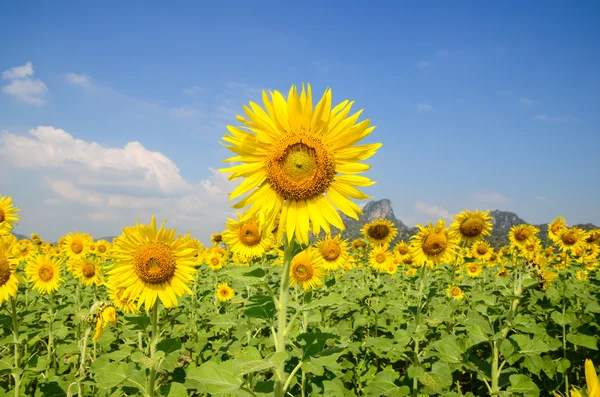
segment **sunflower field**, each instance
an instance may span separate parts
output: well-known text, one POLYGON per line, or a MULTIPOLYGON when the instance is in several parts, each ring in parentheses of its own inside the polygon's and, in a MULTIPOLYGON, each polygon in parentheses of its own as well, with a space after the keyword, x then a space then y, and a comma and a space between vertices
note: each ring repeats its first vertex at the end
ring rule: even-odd
POLYGON ((234 396, 245 397, 286 396, 369 397, 430 396, 600 396, 595 364, 600 363, 597 341, 600 327, 599 230, 587 231, 571 226, 560 216, 548 225, 548 239, 540 240, 537 227, 525 224, 513 226, 508 236, 510 244, 495 250, 486 240, 493 228, 489 211, 467 210, 455 215, 453 221, 418 226, 418 233, 408 241, 394 242, 398 232, 391 221, 380 218, 363 226, 362 237, 350 242, 330 230, 344 228, 340 212, 355 219, 362 212, 355 201, 369 198, 358 189, 374 183, 360 174, 370 168, 362 162, 375 154, 381 143, 357 144, 374 130, 369 120, 357 121, 362 111, 350 115, 351 101, 333 106, 329 89, 313 107, 311 88, 303 85, 300 93, 293 86, 286 98, 277 91, 262 96, 264 108, 252 102, 237 119, 243 127, 228 126, 223 144, 233 152, 232 167, 220 170, 241 181, 229 196, 242 212, 204 244, 189 234, 182 235, 151 218, 148 223, 130 222, 113 241, 95 240, 86 233, 72 232, 51 243, 38 236, 19 240, 11 232, 22 215, 9 196, 0 196, 0 396, 234 396))

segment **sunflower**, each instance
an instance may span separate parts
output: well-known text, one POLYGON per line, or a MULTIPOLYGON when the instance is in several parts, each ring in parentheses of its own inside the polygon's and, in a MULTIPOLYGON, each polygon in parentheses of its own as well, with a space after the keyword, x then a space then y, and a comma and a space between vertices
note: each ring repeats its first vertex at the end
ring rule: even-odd
POLYGON ((593 229, 588 232, 586 240, 586 243, 590 244, 594 244, 598 245, 598 242, 600 242, 600 229, 593 229))
POLYGON ((390 262, 385 269, 386 272, 391 275, 396 273, 398 269, 398 265, 393 262, 390 262))
POLYGON ((565 253, 569 251, 573 254, 579 249, 584 249, 586 241, 587 236, 585 231, 577 227, 571 227, 569 228, 565 228, 560 231, 558 237, 556 241, 556 245, 565 253))
POLYGON ((110 305, 106 305, 100 310, 96 316, 95 321, 96 325, 95 329, 95 333, 91 340, 95 341, 99 340, 103 334, 103 329, 110 323, 114 326, 116 326, 117 320, 117 315, 114 306, 110 305))
POLYGON ((414 277, 417 273, 417 269, 413 267, 406 269, 406 275, 409 277, 414 277))
POLYGON ((61 248, 68 258, 82 258, 86 256, 91 250, 91 245, 93 242, 92 238, 87 234, 76 232, 78 233, 70 233, 66 235, 63 241, 61 248))
POLYGON ((219 244, 223 241, 223 237, 221 233, 215 233, 211 235, 211 240, 214 245, 218 245, 219 244))
POLYGON ((324 269, 328 271, 334 271, 343 267, 344 263, 348 260, 348 244, 346 240, 342 240, 340 235, 333 237, 327 237, 319 241, 314 245, 318 253, 318 257, 324 269))
POLYGON ((101 273, 101 268, 96 261, 89 257, 83 258, 73 258, 68 261, 68 265, 72 272, 74 277, 78 279, 83 285, 88 286, 94 285, 98 286, 102 284, 103 280, 101 273))
POLYGON ((509 276, 510 272, 510 270, 503 268, 502 268, 496 273, 496 277, 505 277, 509 276))
POLYGON ((456 300, 461 300, 464 298, 464 294, 460 287, 458 286, 453 285, 449 285, 446 290, 446 295, 456 300))
POLYGON ((391 221, 385 218, 381 218, 374 221, 370 222, 366 224, 361 228, 361 232, 365 238, 375 245, 380 245, 389 244, 396 237, 398 233, 397 229, 391 221))
POLYGON ((20 210, 13 205, 12 204, 12 197, 0 195, 0 236, 6 234, 10 234, 16 222, 20 219, 17 213, 20 210))
POLYGON ((96 249, 95 251, 97 255, 103 258, 106 258, 110 249, 111 244, 107 241, 102 239, 97 241, 96 240, 95 246, 96 244, 96 249))
POLYGON ((15 243, 15 240, 8 235, 4 236, 0 236, 0 307, 4 300, 8 300, 11 296, 16 296, 18 289, 18 284, 21 278, 21 277, 16 274, 17 262, 11 256, 13 251, 12 247, 15 243))
POLYGON ((532 238, 528 241, 526 243, 523 247, 522 249, 523 255, 528 261, 533 261, 536 257, 541 251, 542 248, 540 240, 536 237, 537 238, 532 238))
POLYGON ((420 265, 428 262, 434 265, 441 263, 451 263, 457 254, 458 244, 458 240, 456 236, 451 233, 449 228, 445 228, 445 222, 439 219, 435 227, 431 223, 426 227, 417 224, 418 232, 416 235, 411 237, 412 243, 412 252, 416 261, 420 265))
POLYGON ((393 263, 394 255, 391 251, 388 250, 388 245, 375 245, 369 255, 369 265, 373 268, 381 271, 385 271, 389 265, 393 263))
POLYGON ((61 277, 61 269, 59 261, 55 258, 49 255, 41 255, 41 254, 29 260, 25 268, 25 272, 29 281, 33 283, 33 288, 41 294, 49 294, 57 291, 64 280, 61 277))
POLYGON ((126 313, 135 314, 139 313, 139 309, 136 307, 135 303, 129 299, 124 299, 122 294, 126 291, 126 287, 116 287, 110 278, 104 285, 107 289, 108 296, 111 301, 116 308, 126 313))
POLYGON ((558 216, 549 224, 548 225, 548 238, 552 241, 556 242, 559 234, 561 230, 567 227, 566 220, 563 216, 558 216))
POLYGON ((306 291, 317 288, 323 284, 322 280, 325 275, 325 270, 322 266, 317 256, 318 254, 314 248, 309 248, 297 254, 292 260, 290 267, 290 286, 298 285, 306 291))
POLYGON ((412 253, 409 253, 403 258, 402 259, 403 264, 406 266, 410 266, 414 264, 414 258, 412 253))
POLYGON ((20 240, 15 244, 12 245, 12 255, 17 262, 26 262, 34 256, 36 252, 34 245, 32 244, 30 240, 24 239, 25 240, 20 240))
POLYGON ((483 269, 483 265, 479 262, 474 261, 469 263, 465 264, 465 269, 468 276, 473 278, 478 277, 481 273, 483 269))
POLYGON ((206 257, 206 262, 210 270, 216 271, 221 269, 226 261, 222 254, 219 253, 215 251, 211 251, 206 257))
POLYGON ((471 247, 470 251, 470 255, 474 258, 485 261, 489 260, 493 253, 493 249, 487 241, 481 240, 474 243, 471 247))
POLYGON ((195 265, 194 250, 185 247, 186 239, 175 239, 176 230, 172 229, 164 229, 165 220, 157 231, 156 219, 152 217, 150 225, 143 225, 137 224, 135 228, 125 231, 116 241, 111 252, 115 263, 110 273, 112 279, 117 287, 126 287, 122 297, 126 299, 135 300, 138 308, 144 303, 146 311, 152 308, 158 297, 165 307, 170 308, 178 305, 178 297, 186 293, 193 294, 187 284, 193 283, 193 276, 196 272, 195 265))
POLYGON ((489 210, 485 211, 480 211, 477 209, 473 212, 466 210, 454 216, 454 221, 450 226, 453 235, 465 243, 470 244, 483 238, 490 235, 492 228, 492 218, 489 214, 489 210))
POLYGON ((220 171, 233 173, 228 179, 247 178, 230 195, 230 200, 251 191, 247 197, 236 204, 235 209, 249 206, 252 213, 262 211, 265 218, 264 228, 273 230, 278 215, 280 215, 277 240, 281 241, 285 232, 289 243, 295 237, 300 243, 308 243, 308 233, 310 227, 314 236, 319 235, 321 229, 330 234, 330 224, 342 231, 344 226, 336 207, 349 217, 356 219, 363 211, 350 199, 365 199, 369 197, 354 187, 370 186, 374 183, 365 177, 356 175, 369 169, 368 165, 359 162, 372 156, 382 144, 354 145, 374 131, 368 119, 356 124, 361 111, 347 118, 353 102, 345 101, 331 109, 331 89, 326 90, 322 98, 313 110, 311 86, 305 91, 303 84, 300 96, 295 86, 291 87, 287 100, 277 91, 271 92, 271 100, 264 91, 262 97, 266 112, 257 104, 250 102, 250 107, 244 106, 248 120, 241 116, 236 118, 246 126, 239 128, 227 126, 229 133, 223 139, 226 147, 237 155, 224 161, 243 163, 220 171))
POLYGON ((407 242, 402 240, 402 241, 397 242, 395 246, 394 247, 394 251, 402 258, 409 254, 410 252, 410 246, 407 242))
POLYGON ((550 287, 554 279, 558 278, 559 277, 558 273, 555 272, 549 269, 544 269, 541 274, 543 281, 543 289, 545 290, 549 287, 550 287))
POLYGON ((509 239, 511 247, 520 249, 524 248, 525 244, 531 240, 529 239, 535 238, 540 229, 528 224, 519 224, 521 225, 516 225, 511 228, 508 234, 509 239))
POLYGON ((227 283, 222 283, 224 284, 218 284, 216 291, 216 296, 219 301, 224 302, 231 300, 234 297, 235 293, 234 289, 230 287, 227 283))
POLYGON ((226 226, 227 230, 222 233, 222 242, 226 244, 230 247, 231 251, 249 259, 261 257, 274 245, 275 241, 271 233, 260 229, 260 225, 259 218, 257 214, 242 217, 238 214, 238 221, 229 218, 226 226))
POLYGON ((353 250, 357 251, 360 250, 365 249, 367 245, 362 238, 358 238, 354 240, 353 240, 351 245, 353 250))

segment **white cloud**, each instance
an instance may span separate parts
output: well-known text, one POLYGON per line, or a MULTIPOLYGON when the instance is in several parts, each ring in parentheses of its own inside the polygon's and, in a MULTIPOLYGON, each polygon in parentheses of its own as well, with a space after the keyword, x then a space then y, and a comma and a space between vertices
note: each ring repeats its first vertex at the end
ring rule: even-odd
POLYGON ((14 67, 8 70, 2 72, 2 78, 6 80, 19 79, 27 78, 28 76, 32 76, 34 72, 32 64, 29 60, 25 65, 21 66, 14 67))
POLYGON ((495 192, 486 192, 482 193, 473 194, 471 198, 475 201, 488 204, 504 204, 506 205, 511 203, 512 201, 511 199, 499 193, 495 192))
POLYGON ((533 105, 537 103, 537 101, 525 97, 521 97, 518 102, 523 105, 529 106, 533 105))
POLYGON ((91 85, 91 79, 89 76, 82 74, 70 73, 65 74, 65 79, 70 83, 74 85, 87 86, 91 85))
POLYGON ((431 105, 427 104, 419 104, 417 105, 417 109, 419 112, 423 112, 430 111, 434 108, 431 105))
POLYGON ((33 67, 31 62, 27 62, 25 65, 12 68, 3 72, 2 75, 3 79, 10 81, 2 87, 2 91, 6 94, 15 98, 17 101, 37 106, 41 106, 45 104, 43 96, 48 90, 47 86, 39 79, 33 79, 28 76, 33 76, 33 67))
POLYGON ((421 60, 415 65, 420 69, 425 69, 431 66, 431 63, 427 61, 423 60, 421 60))
POLYGON ((415 211, 434 217, 445 219, 450 219, 451 215, 448 210, 438 205, 430 205, 425 203, 421 201, 415 201, 414 205, 415 211))
POLYGON ((169 109, 169 114, 174 117, 183 118, 188 118, 198 116, 200 112, 198 109, 192 106, 186 105, 187 106, 178 107, 174 107, 169 109))
POLYGON ((548 198, 543 196, 536 196, 535 200, 536 199, 538 201, 546 202, 550 202, 552 201, 548 198))
POLYGON ((550 122, 559 122, 574 121, 578 120, 577 118, 571 115, 561 115, 553 116, 542 114, 540 114, 533 117, 533 120, 543 121, 550 122))
POLYGON ((52 190, 60 196, 63 200, 94 206, 102 206, 104 203, 100 195, 93 192, 80 189, 71 182, 67 180, 48 180, 46 181, 52 190))

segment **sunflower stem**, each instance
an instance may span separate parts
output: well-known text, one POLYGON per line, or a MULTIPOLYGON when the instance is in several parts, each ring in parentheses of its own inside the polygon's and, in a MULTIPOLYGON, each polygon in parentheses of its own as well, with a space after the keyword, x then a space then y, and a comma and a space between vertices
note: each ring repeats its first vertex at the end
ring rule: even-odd
POLYGON ((155 397, 155 384, 156 380, 157 366, 155 362, 155 357, 156 349, 158 342, 158 306, 159 302, 156 300, 151 312, 151 327, 150 354, 150 358, 152 363, 150 369, 147 387, 147 395, 150 397, 155 397))
MULTIPOLYGON (((421 270, 418 295, 418 300, 416 316, 415 321, 415 332, 417 334, 421 318, 421 313, 423 290, 424 282, 426 271, 427 264, 423 263, 421 270)), ((413 364, 420 367, 419 352, 419 338, 415 335, 414 340, 413 364)), ((418 378, 414 376, 413 381, 413 397, 418 397, 418 378)))
POLYGON ((47 344, 48 352, 49 367, 46 371, 46 375, 48 376, 48 370, 54 367, 53 342, 54 344, 53 337, 53 323, 55 314, 54 311, 54 300, 55 296, 53 292, 49 296, 49 325, 48 346, 47 344))
MULTIPOLYGON (((290 267, 297 244, 294 238, 290 243, 286 241, 284 244, 284 257, 281 278, 278 314, 278 327, 275 336, 276 353, 286 352, 286 346, 285 341, 287 322, 287 312, 289 295, 290 275, 290 267)), ((283 361, 275 367, 275 373, 276 377, 275 386, 275 397, 283 397, 285 392, 284 387, 284 380, 285 362, 283 361)))
POLYGON ((11 311, 13 330, 14 356, 14 362, 15 360, 14 369, 12 374, 15 380, 14 393, 15 397, 19 397, 20 395, 21 374, 20 365, 20 353, 19 338, 18 327, 19 327, 17 314, 16 297, 14 296, 10 298, 11 304, 11 311))

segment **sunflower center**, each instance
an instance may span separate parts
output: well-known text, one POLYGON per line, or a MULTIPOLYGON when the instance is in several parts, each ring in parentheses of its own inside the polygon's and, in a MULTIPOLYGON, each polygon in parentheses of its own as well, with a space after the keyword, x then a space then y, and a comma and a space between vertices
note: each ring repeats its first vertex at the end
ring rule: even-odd
POLYGON ((328 242, 326 242, 323 246, 321 250, 321 253, 324 259, 328 261, 333 261, 337 259, 340 255, 341 254, 341 250, 340 246, 336 243, 332 241, 328 242))
POLYGON ((471 238, 479 236, 482 232, 484 227, 484 223, 482 219, 474 217, 471 217, 466 219, 462 222, 460 226, 460 230, 461 234, 467 237, 471 238))
POLYGON ((535 244, 527 244, 525 247, 526 250, 531 252, 535 251, 536 248, 535 244))
POLYGON ((222 235, 220 234, 215 234, 213 237, 213 241, 216 243, 220 243, 222 240, 222 235))
POLYGON ((468 268, 471 273, 476 273, 478 269, 479 268, 475 265, 470 265, 469 268, 468 268))
POLYGON ((95 267, 93 264, 89 263, 85 263, 81 269, 82 273, 85 278, 90 278, 94 277, 95 273, 95 267))
POLYGON ((368 229, 367 233, 369 237, 376 240, 380 240, 384 239, 389 235, 390 231, 389 227, 387 225, 381 224, 375 224, 377 225, 370 226, 368 229))
POLYGON ((81 253, 83 249, 83 245, 79 242, 75 241, 76 242, 72 242, 71 247, 72 252, 76 254, 77 254, 81 253))
POLYGON ((354 242, 354 247, 358 249, 359 248, 365 248, 366 246, 365 242, 361 240, 359 240, 354 242))
POLYGON ((286 200, 298 200, 309 199, 324 193, 329 187, 336 173, 334 160, 320 140, 309 135, 292 133, 282 138, 278 145, 274 149, 267 161, 267 177, 272 188, 286 200))
POLYGON ((398 251, 401 255, 405 255, 408 254, 409 250, 409 249, 408 245, 403 245, 405 244, 398 246, 398 251))
POLYGON ((422 245, 423 252, 427 255, 433 256, 442 253, 446 249, 447 245, 447 238, 442 234, 437 233, 433 233, 428 235, 422 245))
POLYGON ((5 213, 3 209, 1 207, 0 210, 0 223, 4 222, 5 220, 5 213))
POLYGON ((483 245, 485 244, 479 244, 477 248, 477 253, 481 255, 485 255, 487 252, 488 251, 487 246, 483 245))
POLYGON ((599 233, 595 231, 593 232, 591 232, 586 240, 586 242, 591 244, 595 242, 599 239, 600 239, 600 233, 599 233))
POLYGON ((228 290, 225 288, 221 288, 220 293, 220 295, 224 297, 228 295, 228 290))
POLYGON ((98 248, 98 252, 101 253, 105 253, 106 251, 106 247, 104 245, 100 245, 98 248))
POLYGON ((516 240, 519 241, 523 241, 527 240, 530 236, 530 231, 528 230, 529 229, 523 228, 519 230, 514 234, 516 240))
POLYGON ((2 286, 10 279, 11 273, 11 269, 7 259, 5 255, 0 253, 0 286, 2 286))
POLYGON ((456 296, 460 295, 461 291, 459 287, 454 287, 452 290, 452 296, 456 297, 456 296))
POLYGON ((259 228, 257 223, 252 221, 247 222, 243 223, 240 229, 239 234, 239 238, 242 243, 247 246, 253 246, 259 243, 261 239, 260 234, 259 228))
POLYGON ((309 263, 299 263, 294 267, 293 272, 295 277, 300 281, 305 281, 310 280, 313 276, 313 268, 311 264, 309 263))
POLYGON ((214 266, 218 266, 220 262, 218 258, 214 258, 214 256, 211 260, 211 264, 214 266))
POLYGON ((53 267, 47 264, 44 264, 39 268, 38 273, 39 277, 42 281, 47 282, 53 279, 54 273, 53 267))
POLYGON ((551 226, 551 231, 555 234, 559 232, 561 228, 561 225, 557 223, 551 226))
POLYGON ((577 241, 577 235, 574 231, 570 230, 569 230, 562 234, 561 238, 564 244, 567 245, 572 245, 576 243, 577 241))
POLYGON ((151 284, 161 284, 171 279, 175 273, 176 265, 175 259, 170 249, 165 245, 158 242, 152 242, 140 247, 134 255, 134 266, 135 272, 142 281, 151 284))
POLYGON ((404 257, 403 263, 407 265, 409 265, 413 263, 413 258, 411 257, 406 257, 405 259, 404 257))
POLYGON ((380 264, 385 262, 386 260, 386 255, 383 253, 378 253, 375 257, 375 261, 380 264))

